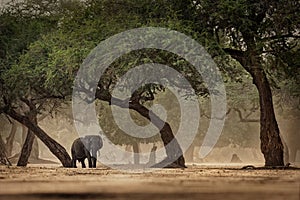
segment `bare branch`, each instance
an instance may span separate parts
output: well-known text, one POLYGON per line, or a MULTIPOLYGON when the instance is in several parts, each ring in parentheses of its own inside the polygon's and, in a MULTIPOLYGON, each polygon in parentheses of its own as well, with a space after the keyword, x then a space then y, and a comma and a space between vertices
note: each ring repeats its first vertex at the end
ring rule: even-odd
POLYGON ((243 118, 242 113, 238 108, 234 108, 234 109, 238 114, 240 121, 241 122, 260 122, 260 120, 258 119, 247 119, 248 116, 249 117, 252 113, 252 112, 249 114, 245 116, 247 117, 244 117, 243 118))
POLYGON ((208 119, 211 119, 224 120, 226 116, 230 114, 231 110, 231 108, 229 108, 225 114, 224 116, 220 117, 212 117, 208 116, 205 112, 200 112, 203 114, 200 114, 208 119))

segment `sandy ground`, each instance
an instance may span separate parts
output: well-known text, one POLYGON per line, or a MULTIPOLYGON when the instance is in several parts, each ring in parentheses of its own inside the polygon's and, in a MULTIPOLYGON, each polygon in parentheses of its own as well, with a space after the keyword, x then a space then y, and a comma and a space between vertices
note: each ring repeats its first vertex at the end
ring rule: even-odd
POLYGON ((51 165, 32 165, 25 168, 0 166, 0 200, 6 200, 17 199, 19 200, 28 199, 32 200, 41 199, 112 199, 116 200, 127 199, 133 200, 138 199, 148 200, 159 199, 157 200, 197 199, 214 200, 223 199, 244 200, 242 199, 261 200, 265 199, 280 200, 284 199, 291 200, 300 200, 300 170, 241 170, 237 168, 214 167, 200 166, 190 166, 186 169, 163 169, 145 173, 141 171, 124 172, 99 166, 95 169, 67 169, 51 165))

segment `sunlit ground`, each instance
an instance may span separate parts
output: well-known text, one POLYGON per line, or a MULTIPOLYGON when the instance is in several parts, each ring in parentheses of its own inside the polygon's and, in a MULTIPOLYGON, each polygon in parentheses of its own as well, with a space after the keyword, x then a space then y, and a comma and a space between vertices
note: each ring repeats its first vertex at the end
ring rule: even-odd
POLYGON ((240 199, 270 199, 274 200, 278 199, 296 200, 300 200, 300 170, 240 170, 241 166, 227 165, 208 164, 204 165, 189 165, 187 169, 163 169, 145 173, 143 170, 126 171, 121 171, 102 166, 99 166, 95 169, 69 169, 63 168, 58 165, 31 165, 25 168, 0 166, 0 199, 6 200, 15 199, 119 199, 141 199, 146 200, 151 199, 198 199, 240 199))

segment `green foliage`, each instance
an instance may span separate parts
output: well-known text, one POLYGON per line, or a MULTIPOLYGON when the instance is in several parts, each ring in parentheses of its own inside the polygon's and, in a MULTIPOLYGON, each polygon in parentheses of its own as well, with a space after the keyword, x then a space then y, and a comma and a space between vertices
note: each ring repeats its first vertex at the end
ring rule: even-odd
MULTIPOLYGON (((17 12, 18 7, 9 7, 1 11, 0 24, 0 81, 1 85, 0 90, 0 107, 4 107, 4 97, 9 101, 16 98, 15 89, 11 87, 6 83, 16 81, 20 81, 24 79, 29 79, 24 77, 18 80, 14 77, 10 77, 9 75, 12 66, 19 62, 19 57, 27 51, 30 44, 34 41, 39 39, 41 34, 45 33, 52 30, 55 27, 56 21, 54 18, 41 16, 32 18, 26 14, 26 16, 21 13, 17 12)), ((26 85, 30 85, 30 82, 23 82, 22 84, 26 85)), ((19 71, 22 73, 27 74, 28 71, 19 71)), ((20 92, 24 94, 24 91, 20 92)))

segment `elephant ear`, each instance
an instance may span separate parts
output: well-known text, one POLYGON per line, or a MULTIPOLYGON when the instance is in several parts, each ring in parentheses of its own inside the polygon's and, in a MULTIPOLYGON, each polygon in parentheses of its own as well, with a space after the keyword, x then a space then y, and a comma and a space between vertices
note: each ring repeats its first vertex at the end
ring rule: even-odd
POLYGON ((88 137, 87 140, 89 149, 90 151, 93 144, 94 137, 90 136, 86 136, 88 137))
POLYGON ((85 136, 81 138, 81 141, 85 147, 85 148, 89 149, 91 145, 90 138, 89 136, 85 136))
POLYGON ((99 144, 99 148, 100 150, 103 146, 103 141, 101 137, 99 136, 98 135, 99 144))

